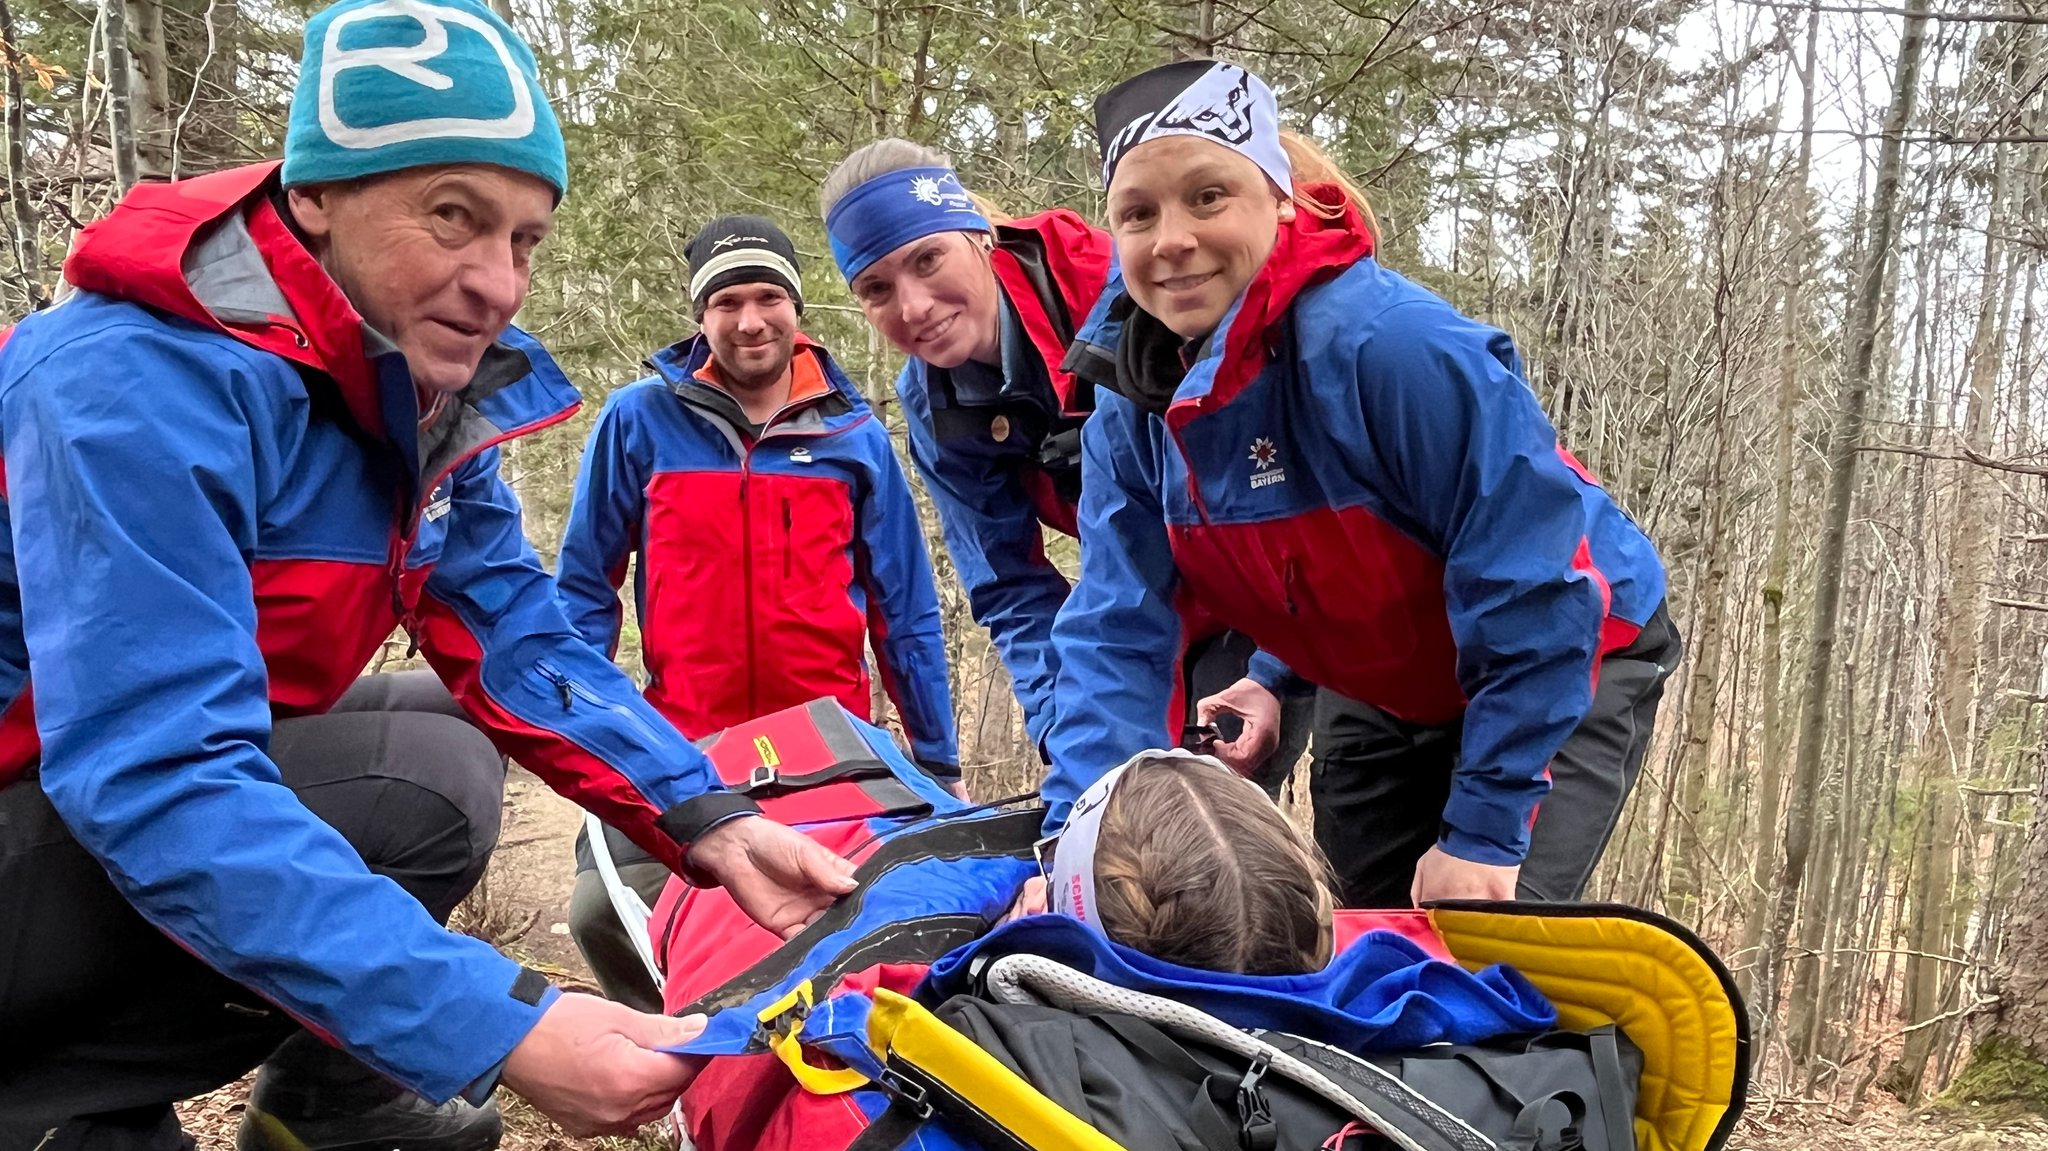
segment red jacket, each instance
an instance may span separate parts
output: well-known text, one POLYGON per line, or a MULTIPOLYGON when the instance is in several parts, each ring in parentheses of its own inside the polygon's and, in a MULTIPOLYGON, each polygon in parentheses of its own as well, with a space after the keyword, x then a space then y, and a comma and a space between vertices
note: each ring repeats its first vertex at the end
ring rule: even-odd
POLYGON ((631 555, 640 557, 634 593, 651 702, 692 739, 826 695, 864 719, 871 708, 865 645, 871 644, 918 761, 938 776, 958 777, 958 758, 941 615, 917 511, 886 431, 823 349, 803 339, 795 354, 791 398, 756 437, 737 401, 717 384, 707 345, 700 336, 653 355, 655 375, 614 392, 593 431, 582 462, 558 568, 560 594, 576 627, 594 647, 613 649, 621 626, 618 592, 631 555))

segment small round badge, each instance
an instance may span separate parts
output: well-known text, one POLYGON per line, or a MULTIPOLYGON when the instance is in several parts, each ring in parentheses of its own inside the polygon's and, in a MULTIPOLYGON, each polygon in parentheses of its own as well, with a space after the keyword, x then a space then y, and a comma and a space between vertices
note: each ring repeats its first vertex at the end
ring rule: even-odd
POLYGON ((1003 442, 1007 440, 1011 431, 1011 424, 1006 415, 997 415, 993 420, 990 427, 991 435, 996 442, 1003 442))

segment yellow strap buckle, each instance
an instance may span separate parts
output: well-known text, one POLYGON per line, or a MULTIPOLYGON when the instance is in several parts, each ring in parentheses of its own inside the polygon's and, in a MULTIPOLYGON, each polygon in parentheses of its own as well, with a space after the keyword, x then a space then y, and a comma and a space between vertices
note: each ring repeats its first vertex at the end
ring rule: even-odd
POLYGON ((805 1062, 801 1038, 804 1025, 814 1006, 812 983, 807 980, 798 984, 786 995, 762 1010, 757 1017, 767 1045, 805 1090, 818 1095, 841 1094, 866 1085, 869 1081, 867 1076, 851 1068, 834 1069, 818 1067, 805 1062))

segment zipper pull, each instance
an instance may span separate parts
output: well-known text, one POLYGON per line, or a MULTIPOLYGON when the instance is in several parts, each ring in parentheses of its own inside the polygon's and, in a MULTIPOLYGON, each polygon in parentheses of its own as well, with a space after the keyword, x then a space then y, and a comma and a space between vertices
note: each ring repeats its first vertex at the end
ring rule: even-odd
POLYGON ((539 665, 539 671, 553 683, 558 693, 562 708, 566 712, 572 710, 573 698, 573 689, 568 677, 545 665, 539 665))

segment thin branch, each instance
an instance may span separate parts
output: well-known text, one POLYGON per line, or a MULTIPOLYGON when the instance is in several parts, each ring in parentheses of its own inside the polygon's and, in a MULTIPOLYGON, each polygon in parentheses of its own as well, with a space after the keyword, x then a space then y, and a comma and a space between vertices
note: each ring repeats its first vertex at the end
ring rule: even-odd
MULTIPOLYGON (((1965 445, 1958 445, 1954 453, 1894 444, 1863 444, 1858 451, 1897 454, 1950 462, 1966 462, 1990 469, 2031 476, 2048 476, 2048 465, 2025 464, 2014 460, 1990 457, 1965 445)), ((2032 536, 2026 542, 2039 542, 2032 536)))
MULTIPOLYGON (((1736 0, 1740 4, 1784 11, 1878 16, 1896 18, 1914 14, 1902 7, 1840 4, 1817 4, 1787 0, 1736 0)), ((1923 18, 1943 23, 1980 23, 2034 25, 2048 25, 2048 15, 2009 11, 1985 13, 1946 13, 1932 12, 1920 14, 1923 18)))

